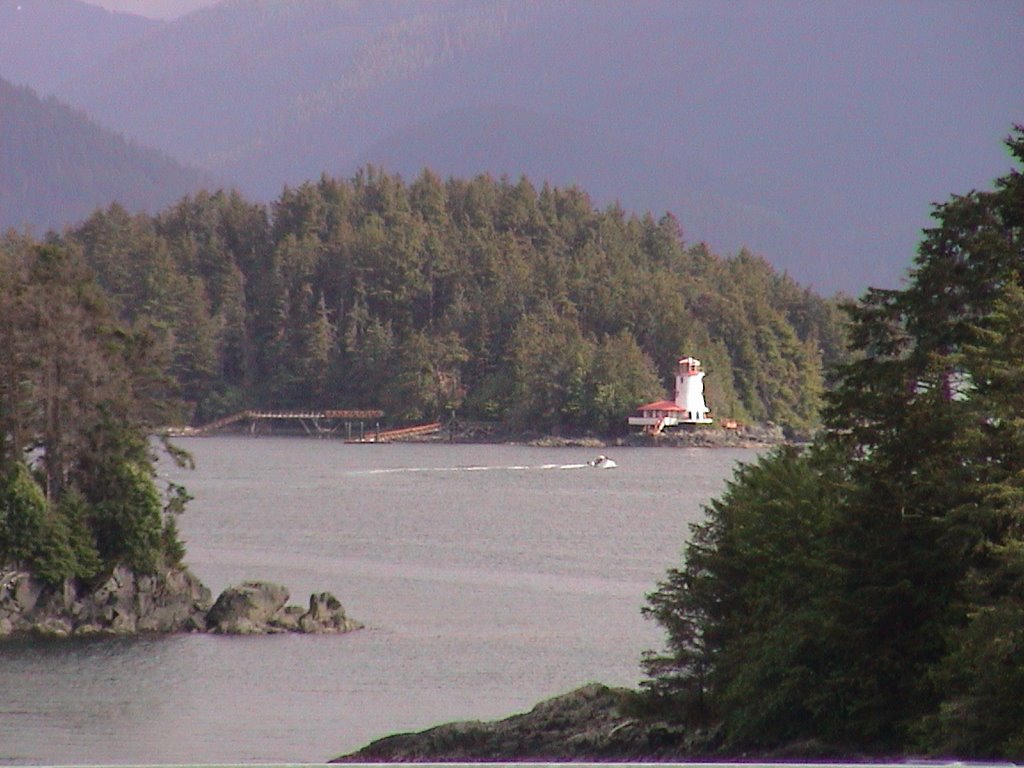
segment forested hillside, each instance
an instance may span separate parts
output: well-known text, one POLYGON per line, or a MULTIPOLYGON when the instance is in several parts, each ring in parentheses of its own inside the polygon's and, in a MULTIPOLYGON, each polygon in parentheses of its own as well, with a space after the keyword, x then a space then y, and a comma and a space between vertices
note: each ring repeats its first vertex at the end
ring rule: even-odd
POLYGON ((837 308, 746 252, 725 259, 700 244, 687 245, 674 217, 630 216, 617 207, 598 210, 584 192, 482 177, 444 181, 426 171, 411 183, 371 168, 348 180, 327 178, 285 191, 269 208, 248 202, 236 193, 203 193, 183 200, 155 216, 131 215, 118 206, 97 212, 65 235, 66 246, 83 254, 125 322, 150 334, 164 366, 179 383, 188 418, 199 423, 248 407, 381 407, 393 422, 457 416, 501 421, 516 429, 618 432, 635 406, 669 391, 677 358, 690 353, 706 363, 708 400, 716 416, 775 421, 799 430, 817 424, 824 366, 842 356, 843 343, 837 308))
POLYGON ((198 172, 185 168, 162 153, 134 145, 94 124, 84 115, 52 99, 41 100, 30 88, 15 86, 0 77, 0 229, 31 227, 39 234, 81 221, 98 207, 107 205, 116 200, 134 210, 143 209, 154 211, 203 186, 204 180, 198 172))

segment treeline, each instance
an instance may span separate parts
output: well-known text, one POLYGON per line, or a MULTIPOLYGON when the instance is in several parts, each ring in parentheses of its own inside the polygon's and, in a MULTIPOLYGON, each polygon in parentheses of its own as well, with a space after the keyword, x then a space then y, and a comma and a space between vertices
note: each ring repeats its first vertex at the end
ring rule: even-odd
MULTIPOLYGON (((1024 759, 1024 176, 1013 170, 989 192, 972 192, 936 208, 936 227, 927 230, 905 290, 868 292, 852 312, 852 336, 859 359, 842 367, 826 408, 826 430, 807 451, 785 448, 741 470, 695 530, 681 567, 672 571, 650 598, 648 611, 667 628, 668 652, 647 657, 646 705, 705 734, 704 749, 732 754, 864 755, 923 754, 991 759, 1024 759)), ((1017 162, 1024 162, 1024 127, 1018 127, 1007 142, 1017 162)))
POLYGON ((184 551, 177 534, 174 516, 188 499, 183 489, 172 484, 162 494, 155 481, 154 458, 148 439, 149 426, 164 419, 163 406, 173 398, 173 384, 159 368, 152 337, 143 331, 131 331, 120 323, 91 272, 78 257, 59 246, 9 236, 0 250, 0 568, 14 564, 29 568, 35 576, 55 584, 67 578, 91 579, 122 563, 141 574, 179 563, 184 551))
POLYGON ((709 403, 718 417, 773 421, 801 430, 818 423, 823 367, 844 355, 843 330, 836 307, 744 251, 730 259, 714 255, 702 244, 686 246, 674 217, 631 216, 615 206, 599 211, 583 191, 482 177, 444 181, 426 171, 411 183, 369 167, 350 180, 326 178, 285 191, 268 207, 247 202, 236 193, 197 194, 154 216, 130 215, 117 205, 98 212, 57 240, 91 266, 123 322, 153 339, 154 352, 179 384, 186 418, 199 423, 248 407, 300 408, 381 407, 394 422, 451 416, 502 421, 515 429, 619 431, 636 404, 665 396, 677 358, 690 353, 705 362, 709 403))

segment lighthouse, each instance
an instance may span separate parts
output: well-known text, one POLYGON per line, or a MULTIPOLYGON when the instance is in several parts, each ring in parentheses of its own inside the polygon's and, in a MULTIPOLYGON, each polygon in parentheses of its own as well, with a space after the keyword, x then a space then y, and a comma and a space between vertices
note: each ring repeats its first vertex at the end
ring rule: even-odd
POLYGON ((709 424, 713 422, 709 416, 710 410, 705 403, 703 379, 705 374, 701 368, 701 362, 691 356, 679 360, 675 380, 674 400, 663 400, 639 406, 637 415, 629 416, 628 424, 643 427, 646 432, 657 434, 667 427, 677 426, 681 424, 709 424))
POLYGON ((687 357, 678 361, 678 366, 675 381, 675 402, 684 412, 679 422, 683 423, 706 424, 712 422, 708 415, 710 411, 705 402, 703 381, 705 374, 701 369, 701 361, 691 357, 687 357))

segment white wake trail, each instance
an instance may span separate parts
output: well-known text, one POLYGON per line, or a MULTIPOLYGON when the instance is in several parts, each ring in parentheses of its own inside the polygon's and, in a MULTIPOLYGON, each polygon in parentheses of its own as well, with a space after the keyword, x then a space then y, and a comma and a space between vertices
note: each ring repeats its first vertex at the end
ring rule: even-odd
POLYGON ((551 470, 569 470, 586 468, 590 465, 584 463, 576 464, 513 465, 483 466, 425 467, 383 468, 355 472, 351 474, 366 474, 370 475, 385 474, 391 474, 445 472, 475 472, 498 471, 528 471, 551 470))

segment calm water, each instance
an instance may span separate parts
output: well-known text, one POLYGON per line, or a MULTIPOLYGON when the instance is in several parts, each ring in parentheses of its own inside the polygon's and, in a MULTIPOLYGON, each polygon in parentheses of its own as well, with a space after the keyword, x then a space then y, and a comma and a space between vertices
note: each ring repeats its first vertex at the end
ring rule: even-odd
POLYGON ((719 493, 736 462, 755 458, 750 450, 616 449, 617 469, 597 470, 584 466, 594 451, 513 446, 349 445, 336 441, 272 438, 211 438, 179 441, 198 459, 194 473, 165 467, 165 474, 185 483, 196 498, 180 521, 191 568, 214 591, 254 577, 285 583, 298 603, 314 591, 331 590, 367 629, 343 636, 218 637, 199 635, 113 640, 22 642, 0 646, 0 762, 59 764, 321 762, 392 732, 423 728, 453 719, 488 719, 507 715, 590 681, 634 686, 639 680, 641 651, 661 646, 660 628, 640 617, 642 601, 668 567, 675 565, 690 522, 700 518, 702 504, 719 493))

